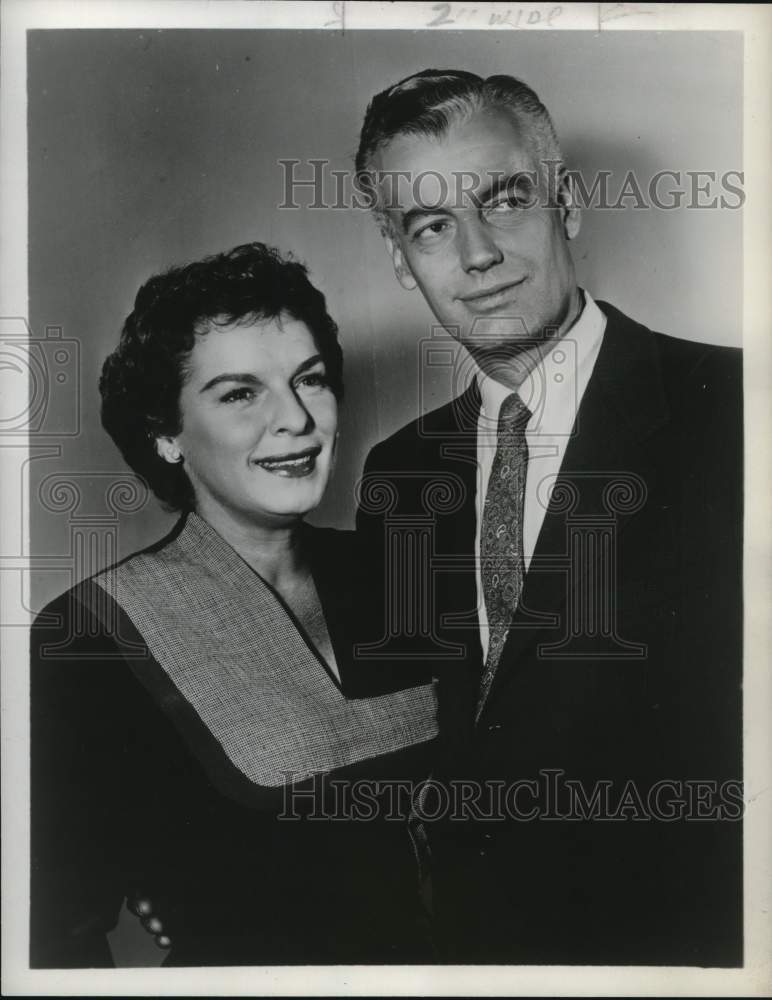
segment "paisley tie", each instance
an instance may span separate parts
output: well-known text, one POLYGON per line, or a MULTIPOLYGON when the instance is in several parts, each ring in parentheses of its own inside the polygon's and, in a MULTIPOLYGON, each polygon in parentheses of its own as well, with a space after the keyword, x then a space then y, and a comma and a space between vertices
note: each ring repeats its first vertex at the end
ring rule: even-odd
POLYGON ((531 414, 516 392, 504 399, 499 415, 496 452, 492 466, 484 504, 481 532, 481 573, 483 593, 489 626, 489 647, 479 689, 477 712, 478 718, 488 695, 522 591, 524 575, 523 532, 523 514, 528 452, 525 430, 531 414))

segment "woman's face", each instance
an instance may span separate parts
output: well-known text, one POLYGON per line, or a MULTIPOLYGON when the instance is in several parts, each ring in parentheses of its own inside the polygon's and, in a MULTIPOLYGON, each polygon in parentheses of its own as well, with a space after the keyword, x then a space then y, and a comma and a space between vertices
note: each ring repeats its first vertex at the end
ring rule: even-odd
POLYGON ((188 377, 180 393, 181 433, 175 437, 158 439, 159 454, 171 462, 181 457, 195 493, 197 511, 217 524, 222 518, 270 527, 287 525, 315 508, 322 499, 331 471, 337 431, 337 401, 327 382, 325 367, 308 326, 284 313, 280 318, 216 327, 198 338, 187 363, 188 377))

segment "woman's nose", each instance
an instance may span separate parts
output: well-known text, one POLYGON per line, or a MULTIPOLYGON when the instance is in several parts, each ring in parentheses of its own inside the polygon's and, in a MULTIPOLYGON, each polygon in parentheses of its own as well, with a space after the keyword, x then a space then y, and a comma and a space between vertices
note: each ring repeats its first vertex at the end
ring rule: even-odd
POLYGON ((295 391, 291 388, 285 391, 277 393, 274 400, 271 426, 273 433, 286 433, 296 435, 300 435, 309 431, 313 423, 312 418, 295 391))
POLYGON ((497 264, 503 260, 503 255, 494 238, 495 235, 481 218, 475 213, 470 212, 469 217, 463 220, 459 228, 460 254, 462 267, 466 271, 484 271, 497 264))

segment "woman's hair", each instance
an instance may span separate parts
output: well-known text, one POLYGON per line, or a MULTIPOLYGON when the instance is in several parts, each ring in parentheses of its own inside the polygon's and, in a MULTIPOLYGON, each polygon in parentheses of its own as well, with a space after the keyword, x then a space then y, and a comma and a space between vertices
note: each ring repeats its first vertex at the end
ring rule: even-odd
POLYGON ((187 376, 186 363, 194 347, 196 336, 206 335, 214 328, 238 322, 278 319, 283 313, 307 325, 326 367, 330 387, 339 400, 342 396, 342 354, 336 325, 327 312, 324 295, 308 280, 306 266, 261 243, 250 243, 187 265, 173 268, 148 280, 138 291, 133 310, 125 322, 118 347, 104 362, 99 387, 102 398, 101 421, 131 468, 146 480, 158 498, 170 509, 189 510, 194 504, 193 490, 182 464, 170 464, 156 452, 157 437, 174 436, 181 432, 180 392, 187 376))

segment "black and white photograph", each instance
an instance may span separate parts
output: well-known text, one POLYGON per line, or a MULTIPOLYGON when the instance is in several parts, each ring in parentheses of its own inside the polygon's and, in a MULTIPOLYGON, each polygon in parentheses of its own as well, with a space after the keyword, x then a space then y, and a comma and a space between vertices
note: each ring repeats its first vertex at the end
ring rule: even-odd
POLYGON ((1 625, 3 672, 3 992, 28 995, 770 995, 770 489, 770 9, 766 5, 258 2, 243 0, 7 2, 2 26, 2 281, 0 288, 1 625))

